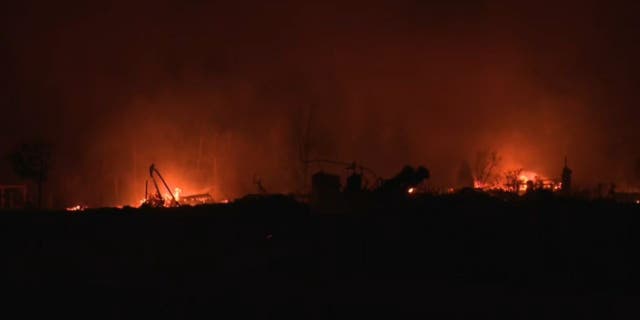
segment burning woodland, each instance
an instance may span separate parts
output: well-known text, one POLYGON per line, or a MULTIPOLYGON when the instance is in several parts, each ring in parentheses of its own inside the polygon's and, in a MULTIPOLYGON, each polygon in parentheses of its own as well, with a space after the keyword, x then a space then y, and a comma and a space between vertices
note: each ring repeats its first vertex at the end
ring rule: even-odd
POLYGON ((0 12, 0 107, 0 236, 5 259, 2 283, 10 295, 30 306, 19 312, 51 311, 38 303, 49 301, 62 312, 87 306, 86 319, 102 311, 108 318, 186 318, 214 310, 210 304, 228 299, 254 306, 259 317, 276 317, 277 305, 294 304, 297 318, 332 318, 344 314, 337 306, 355 304, 378 316, 376 308, 390 304, 389 319, 412 310, 475 319, 509 312, 509 319, 532 314, 609 317, 627 311, 622 304, 600 308, 591 303, 555 312, 556 304, 532 305, 530 297, 634 295, 640 287, 640 260, 637 254, 640 207, 639 59, 640 5, 630 1, 414 1, 324 2, 284 1, 25 1, 8 2, 0 12), (76 294, 62 296, 57 289, 65 287, 76 294))

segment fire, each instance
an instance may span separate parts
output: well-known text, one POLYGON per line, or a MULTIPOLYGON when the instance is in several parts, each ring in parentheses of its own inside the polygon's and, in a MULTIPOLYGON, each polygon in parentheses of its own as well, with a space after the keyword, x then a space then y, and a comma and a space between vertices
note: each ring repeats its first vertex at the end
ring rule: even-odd
POLYGON ((175 198, 176 201, 180 201, 180 194, 182 193, 182 189, 177 187, 174 190, 174 192, 172 194, 167 192, 164 193, 163 197, 165 201, 165 202, 170 203, 175 198))
POLYGON ((73 212, 80 211, 84 211, 87 207, 83 205, 77 205, 75 206, 66 208, 66 211, 73 212))
POLYGON ((523 171, 520 175, 518 179, 524 183, 525 183, 529 181, 535 181, 540 179, 540 176, 536 173, 529 171, 523 171))
MULTIPOLYGON (((156 191, 148 194, 146 198, 142 198, 136 206, 141 207, 163 207, 186 206, 191 206, 210 203, 214 203, 213 199, 209 192, 193 193, 185 193, 181 187, 176 187, 172 193, 166 192, 159 196, 156 191)), ((229 203, 229 200, 225 199, 217 203, 229 203)))
POLYGON ((534 171, 526 171, 517 170, 508 172, 517 172, 517 176, 513 176, 511 177, 507 176, 497 180, 493 183, 485 183, 475 180, 473 185, 477 189, 490 190, 509 191, 511 192, 516 191, 521 194, 529 191, 529 188, 536 189, 542 189, 554 191, 558 191, 562 189, 561 183, 553 179, 548 178, 534 171))
POLYGON ((487 185, 477 180, 474 180, 474 188, 479 189, 483 189, 488 187, 487 185))
POLYGON ((415 193, 416 189, 414 187, 410 187, 407 191, 408 195, 409 193, 410 195, 415 193))
POLYGON ((560 182, 558 183, 553 186, 553 190, 556 191, 558 191, 562 189, 562 183, 560 182))

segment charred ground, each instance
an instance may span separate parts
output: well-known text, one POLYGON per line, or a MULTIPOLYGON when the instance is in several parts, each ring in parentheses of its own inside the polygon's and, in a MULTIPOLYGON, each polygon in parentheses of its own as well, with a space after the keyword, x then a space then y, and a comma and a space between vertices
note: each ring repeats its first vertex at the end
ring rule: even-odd
POLYGON ((483 315, 610 316, 627 310, 618 300, 600 300, 598 304, 585 303, 597 298, 637 294, 640 283, 637 270, 640 263, 636 248, 640 240, 634 231, 640 226, 640 206, 606 201, 591 201, 547 195, 506 200, 478 193, 465 193, 447 196, 418 196, 411 199, 377 200, 342 214, 316 214, 306 205, 284 196, 244 198, 231 204, 163 209, 119 209, 89 210, 77 213, 55 212, 19 212, 2 214, 0 227, 4 257, 3 288, 15 300, 48 307, 22 309, 22 313, 87 310, 87 315, 165 317, 184 317, 206 312, 219 312, 217 305, 232 302, 250 304, 253 308, 231 309, 237 313, 264 316, 275 315, 277 311, 293 312, 304 317, 326 317, 363 314, 347 312, 342 305, 369 305, 366 311, 388 310, 390 315, 413 311, 468 317, 483 315), (546 297, 544 303, 534 302, 540 296, 546 297))

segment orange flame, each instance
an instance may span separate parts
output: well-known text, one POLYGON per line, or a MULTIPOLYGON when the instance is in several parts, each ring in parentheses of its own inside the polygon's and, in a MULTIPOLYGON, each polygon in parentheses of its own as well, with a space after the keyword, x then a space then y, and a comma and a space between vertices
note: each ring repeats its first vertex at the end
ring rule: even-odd
POLYGON ((77 205, 75 206, 66 208, 66 211, 72 212, 83 211, 88 207, 81 205, 77 205))

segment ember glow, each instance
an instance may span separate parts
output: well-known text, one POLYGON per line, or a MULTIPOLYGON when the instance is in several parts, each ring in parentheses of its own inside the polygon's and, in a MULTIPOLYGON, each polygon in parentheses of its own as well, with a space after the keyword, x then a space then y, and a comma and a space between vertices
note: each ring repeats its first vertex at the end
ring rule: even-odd
POLYGON ((525 183, 529 181, 536 181, 542 178, 536 173, 529 171, 524 171, 520 174, 519 179, 522 183, 525 183))
POLYGON ((83 211, 88 208, 87 207, 83 205, 77 205, 75 206, 66 208, 66 211, 75 212, 79 211, 83 211))

